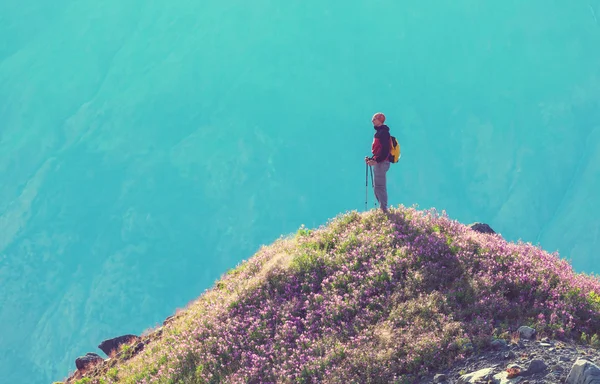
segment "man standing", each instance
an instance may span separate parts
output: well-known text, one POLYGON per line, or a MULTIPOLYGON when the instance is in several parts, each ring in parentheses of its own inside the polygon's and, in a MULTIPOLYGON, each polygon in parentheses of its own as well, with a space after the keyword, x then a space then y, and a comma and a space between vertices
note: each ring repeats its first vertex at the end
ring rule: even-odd
POLYGON ((374 179, 373 183, 375 196, 377 199, 383 212, 388 213, 387 207, 388 201, 386 182, 386 174, 390 167, 389 155, 390 153, 390 138, 389 127, 384 124, 386 116, 382 113, 375 113, 372 118, 372 122, 376 131, 372 144, 372 152, 373 156, 365 158, 366 163, 373 168, 374 179))

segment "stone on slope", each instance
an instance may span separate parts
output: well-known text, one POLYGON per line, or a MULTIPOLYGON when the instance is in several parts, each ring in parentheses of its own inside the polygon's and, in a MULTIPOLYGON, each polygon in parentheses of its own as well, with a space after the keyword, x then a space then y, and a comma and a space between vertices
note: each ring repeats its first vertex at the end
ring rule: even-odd
POLYGON ((530 362, 528 367, 526 371, 522 374, 527 375, 531 375, 539 373, 545 371, 547 368, 547 366, 543 360, 539 359, 535 359, 530 362))
POLYGON ((518 328, 518 331, 519 335, 525 339, 532 339, 536 333, 535 329, 532 328, 527 326, 522 326, 518 328))
POLYGON ((508 372, 504 371, 493 376, 495 383, 502 384, 513 384, 521 382, 523 378, 519 376, 512 378, 508 378, 508 372))
POLYGON ((163 322, 163 326, 165 326, 173 321, 175 317, 175 315, 170 315, 172 316, 168 316, 163 322))
POLYGON ((125 335, 110 339, 102 341, 98 347, 100 349, 109 357, 113 351, 118 352, 121 345, 125 344, 129 344, 133 340, 139 340, 138 336, 128 334, 130 335, 125 335))
POLYGON ((91 365, 93 365, 99 362, 103 362, 104 360, 102 357, 95 353, 87 353, 85 356, 79 357, 75 360, 76 368, 80 371, 84 371, 91 365))
POLYGON ((496 339, 491 342, 491 347, 496 350, 504 350, 508 349, 508 346, 506 341, 502 339, 496 339))
POLYGON ((579 358, 573 365, 567 377, 567 384, 600 384, 600 368, 588 360, 579 358))
POLYGON ((486 234, 493 234, 497 233, 487 224, 483 223, 474 223, 469 225, 469 229, 470 228, 475 231, 478 232, 486 234))
POLYGON ((459 378, 458 383, 471 384, 479 383, 483 381, 487 381, 491 376, 495 368, 485 368, 462 376, 459 378))

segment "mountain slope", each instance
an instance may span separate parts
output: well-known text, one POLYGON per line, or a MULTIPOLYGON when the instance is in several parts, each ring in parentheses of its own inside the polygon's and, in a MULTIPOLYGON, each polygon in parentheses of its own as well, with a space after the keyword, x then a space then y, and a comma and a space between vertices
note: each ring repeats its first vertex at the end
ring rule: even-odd
POLYGON ((296 235, 281 239, 266 247, 225 275, 196 301, 167 321, 164 326, 143 336, 142 342, 123 346, 120 355, 87 370, 91 381, 83 380, 80 371, 69 382, 114 383, 314 382, 368 381, 374 379, 393 382, 410 373, 422 373, 445 366, 488 344, 492 336, 506 337, 519 325, 531 325, 542 335, 561 338, 600 334, 600 281, 593 276, 575 273, 568 262, 529 244, 506 242, 500 235, 479 233, 443 214, 399 206, 387 216, 378 211, 345 213, 315 231, 301 227, 296 235))

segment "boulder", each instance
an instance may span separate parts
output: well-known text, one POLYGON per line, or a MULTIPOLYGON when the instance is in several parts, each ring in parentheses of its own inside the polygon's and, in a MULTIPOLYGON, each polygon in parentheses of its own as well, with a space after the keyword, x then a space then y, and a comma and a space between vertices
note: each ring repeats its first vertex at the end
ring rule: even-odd
POLYGON ((77 358, 75 362, 77 369, 81 371, 85 371, 90 365, 94 365, 99 362, 103 362, 104 360, 102 357, 97 354, 93 353, 88 353, 84 356, 80 357, 77 358))
POLYGON ((493 234, 497 233, 487 224, 483 223, 474 223, 469 225, 470 226, 468 227, 477 232, 488 234, 493 234))
POLYGON ((524 375, 531 375, 543 372, 547 369, 547 366, 543 360, 539 359, 535 359, 530 362, 528 367, 524 375))
POLYGON ((573 365, 567 377, 566 382, 568 384, 600 384, 600 368, 588 360, 579 358, 573 365))
POLYGON ((535 336, 536 332, 536 330, 530 327, 526 326, 522 326, 517 329, 520 336, 521 337, 525 339, 531 339, 535 336))
POLYGON ((491 342, 491 347, 496 350, 504 350, 508 349, 508 346, 506 341, 502 339, 496 339, 491 342))
POLYGON ((478 383, 490 379, 494 371, 494 368, 485 368, 462 376, 459 378, 458 383, 462 383, 467 384, 467 383, 472 384, 478 383))
POLYGON ((110 339, 102 341, 98 347, 100 349, 108 356, 110 356, 112 352, 119 352, 121 345, 126 344, 130 344, 133 340, 137 341, 140 339, 137 335, 125 335, 110 339))

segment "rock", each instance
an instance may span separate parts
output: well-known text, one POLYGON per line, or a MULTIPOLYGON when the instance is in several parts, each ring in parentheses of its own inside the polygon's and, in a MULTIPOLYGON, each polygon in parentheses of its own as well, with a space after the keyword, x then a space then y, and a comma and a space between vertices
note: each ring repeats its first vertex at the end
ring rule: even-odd
POLYGON ((505 340, 501 339, 496 339, 491 342, 492 349, 493 348, 497 350, 503 350, 508 348, 507 342, 505 340))
POLYGON ((84 356, 80 357, 77 358, 75 362, 77 369, 81 371, 85 371, 90 365, 93 365, 99 362, 103 362, 104 360, 102 357, 97 354, 93 353, 88 353, 84 356))
POLYGON ((523 378, 519 376, 512 378, 508 378, 508 372, 504 371, 493 376, 495 383, 502 384, 510 384, 522 382, 523 378))
POLYGON ((600 384, 600 368, 588 360, 580 358, 579 357, 573 365, 567 377, 566 384, 600 384))
POLYGON ((140 352, 144 349, 145 345, 144 342, 139 342, 135 347, 133 351, 133 354, 136 354, 140 352))
POLYGON ((537 359, 533 359, 530 363, 527 369, 524 373, 524 375, 528 375, 527 376, 542 372, 546 370, 547 366, 543 360, 537 359))
POLYGON ((552 347, 552 344, 547 343, 543 342, 539 344, 541 347, 552 347))
POLYGON ((458 383, 470 383, 474 384, 483 381, 487 381, 491 376, 493 372, 494 368, 486 368, 467 374, 463 375, 458 379, 458 383))
MULTIPOLYGON (((600 353, 590 345, 583 345, 576 340, 568 339, 555 340, 544 338, 530 329, 528 335, 526 326, 519 330, 533 338, 532 340, 521 338, 520 348, 509 340, 509 350, 496 350, 492 347, 484 348, 462 359, 456 361, 451 367, 447 367, 443 372, 447 377, 445 383, 458 383, 465 384, 469 383, 488 384, 508 383, 531 384, 600 384, 600 353), (551 352, 543 343, 547 343, 555 347, 555 351, 551 352)), ((434 380, 435 373, 422 378, 418 383, 443 383, 439 378, 434 380)), ((497 341, 494 345, 499 347, 502 343, 497 341)), ((494 338, 487 341, 489 347, 494 338)), ((510 331, 516 331, 518 326, 510 331)))
POLYGON ((174 320, 174 315, 172 315, 168 317, 164 320, 163 325, 164 326, 165 326, 174 320))
POLYGON ((477 232, 488 234, 493 234, 497 233, 487 224, 483 223, 474 223, 469 225, 469 228, 477 232))
POLYGON ((560 382, 558 376, 552 373, 550 373, 544 377, 545 383, 558 383, 560 382))
POLYGON ((536 332, 535 329, 532 328, 527 326, 521 326, 517 330, 520 336, 526 339, 532 339, 534 336, 536 332))
POLYGON ((119 358, 123 360, 126 360, 131 358, 140 352, 145 348, 145 342, 141 341, 136 344, 132 345, 131 347, 126 350, 122 350, 117 352, 115 356, 115 357, 119 358))
POLYGON ((113 351, 118 352, 121 345, 130 343, 134 340, 139 340, 139 337, 135 335, 125 335, 102 341, 98 347, 100 349, 109 357, 113 351))
POLYGON ((442 383, 446 381, 447 380, 447 376, 444 374, 436 374, 434 377, 434 383, 442 383))

